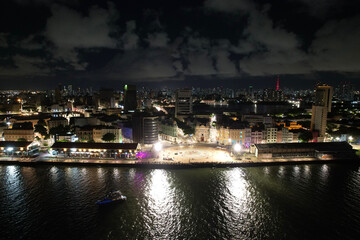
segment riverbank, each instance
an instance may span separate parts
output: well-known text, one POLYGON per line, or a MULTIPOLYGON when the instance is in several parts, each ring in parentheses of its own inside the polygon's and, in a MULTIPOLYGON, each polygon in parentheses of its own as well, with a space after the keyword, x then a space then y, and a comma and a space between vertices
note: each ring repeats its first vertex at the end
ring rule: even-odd
POLYGON ((27 159, 5 159, 0 159, 0 164, 8 165, 12 164, 28 166, 49 165, 58 165, 81 166, 102 166, 125 167, 147 168, 170 169, 197 168, 203 168, 214 167, 218 168, 239 167, 273 166, 278 165, 290 165, 313 164, 333 163, 346 164, 360 164, 359 158, 351 159, 342 159, 320 160, 314 158, 300 159, 275 159, 263 161, 260 160, 256 161, 216 161, 208 162, 204 161, 200 162, 186 162, 188 163, 180 162, 156 161, 156 159, 137 161, 139 160, 109 160, 71 159, 53 159, 34 161, 27 159))

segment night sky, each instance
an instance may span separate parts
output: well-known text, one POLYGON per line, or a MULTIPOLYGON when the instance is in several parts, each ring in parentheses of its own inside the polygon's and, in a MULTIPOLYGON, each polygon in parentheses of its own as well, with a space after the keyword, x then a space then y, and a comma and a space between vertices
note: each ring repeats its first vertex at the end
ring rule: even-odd
POLYGON ((343 81, 352 81, 357 87, 360 77, 360 1, 352 0, 209 0, 202 1, 192 0, 105 1, 85 0, 8 0, 0 3, 0 89, 52 88, 59 83, 79 86, 108 87, 120 88, 122 84, 131 82, 140 85, 154 87, 178 87, 182 86, 207 87, 219 86, 247 88, 250 84, 256 87, 266 87, 275 86, 276 77, 280 77, 281 87, 310 88, 319 81, 335 85, 343 81))

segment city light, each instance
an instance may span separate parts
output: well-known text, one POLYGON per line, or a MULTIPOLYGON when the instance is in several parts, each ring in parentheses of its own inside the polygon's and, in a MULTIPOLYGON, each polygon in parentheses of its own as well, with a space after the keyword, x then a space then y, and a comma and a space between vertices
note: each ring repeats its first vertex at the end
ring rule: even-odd
POLYGON ((7 151, 11 152, 12 151, 15 149, 13 147, 9 147, 8 149, 7 147, 7 151))
POLYGON ((162 146, 163 147, 161 142, 158 142, 154 144, 154 150, 158 152, 162 150, 162 146))
POLYGON ((237 143, 238 144, 233 145, 235 146, 233 147, 235 152, 240 152, 241 150, 241 145, 237 143))

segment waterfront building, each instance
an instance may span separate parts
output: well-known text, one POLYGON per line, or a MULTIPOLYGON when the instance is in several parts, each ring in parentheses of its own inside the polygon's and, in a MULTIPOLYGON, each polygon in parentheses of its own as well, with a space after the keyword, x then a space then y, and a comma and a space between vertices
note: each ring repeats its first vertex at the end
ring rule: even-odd
POLYGON ((27 156, 32 155, 37 152, 38 152, 39 146, 39 145, 31 141, 0 141, 0 156, 27 156))
POLYGON ((198 124, 195 128, 195 138, 197 142, 209 142, 210 136, 210 129, 208 125, 202 124, 198 124))
POLYGON ((101 158, 124 159, 136 159, 136 154, 140 149, 138 143, 94 143, 72 142, 57 142, 52 145, 50 150, 51 154, 61 157, 89 158, 101 158))
POLYGON ((230 145, 231 140, 230 142, 229 138, 230 140, 230 129, 229 127, 225 127, 221 126, 218 131, 218 143, 222 145, 230 145))
POLYGON ((181 89, 183 90, 178 90, 176 93, 175 115, 176 118, 179 115, 185 115, 192 114, 193 110, 192 105, 192 90, 188 89, 181 89))
POLYGON ((293 132, 292 132, 287 128, 283 127, 283 128, 280 129, 282 130, 278 130, 277 133, 277 141, 275 142, 280 143, 292 143, 293 141, 293 132))
POLYGON ((14 141, 23 140, 31 142, 34 141, 34 130, 33 126, 31 122, 26 122, 22 123, 14 123, 11 129, 4 129, 4 140, 7 141, 14 141))
POLYGON ((263 134, 262 130, 257 130, 253 129, 251 132, 251 144, 258 144, 262 143, 263 139, 263 134))
POLYGON ((276 143, 277 141, 277 135, 278 129, 274 127, 271 127, 266 129, 266 143, 276 143))
POLYGON ((104 142, 102 139, 103 136, 108 133, 114 134, 115 138, 113 142, 117 143, 121 143, 123 138, 122 135, 122 130, 119 128, 114 127, 110 126, 87 126, 78 128, 75 129, 75 132, 78 137, 80 141, 89 141, 100 142, 98 143, 104 142))
POLYGON ((172 142, 177 142, 178 134, 178 127, 176 121, 172 120, 164 120, 160 122, 160 127, 159 132, 160 130, 160 136, 162 140, 166 140, 172 142))
POLYGON ((311 130, 311 131, 316 132, 318 132, 318 137, 317 141, 322 142, 324 139, 326 130, 327 122, 327 116, 328 112, 331 112, 332 94, 333 90, 331 86, 325 85, 319 85, 316 87, 314 103, 312 107, 311 130))
POLYGON ((144 144, 153 144, 157 142, 159 138, 159 120, 158 116, 153 116, 150 114, 144 113, 140 113, 135 115, 134 115, 132 119, 133 129, 133 141, 136 142, 144 144))
POLYGON ((285 159, 304 158, 312 158, 322 160, 332 160, 339 159, 343 160, 348 159, 353 159, 357 158, 355 152, 350 144, 346 142, 330 142, 322 143, 316 142, 318 143, 283 143, 261 144, 255 144, 251 150, 257 158, 262 159, 285 158, 285 159))
POLYGON ((251 143, 251 129, 249 128, 238 128, 234 126, 226 127, 221 126, 218 131, 219 135, 219 136, 218 140, 219 144, 226 145, 230 145, 238 143, 240 144, 251 143), (249 133, 250 131, 250 137, 246 138, 246 134, 249 133))

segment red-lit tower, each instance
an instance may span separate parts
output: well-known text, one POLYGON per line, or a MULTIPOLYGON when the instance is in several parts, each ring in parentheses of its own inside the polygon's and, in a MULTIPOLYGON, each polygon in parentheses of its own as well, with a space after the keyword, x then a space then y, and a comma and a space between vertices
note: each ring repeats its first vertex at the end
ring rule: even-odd
POLYGON ((279 88, 279 77, 278 75, 277 81, 277 85, 276 89, 278 92, 279 88))

